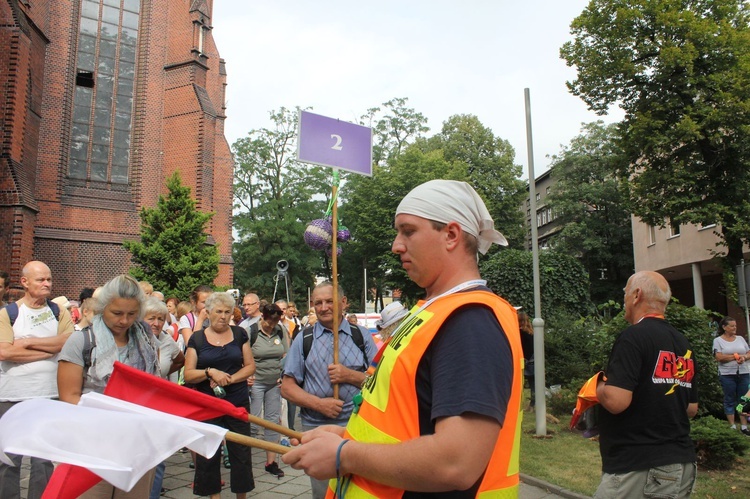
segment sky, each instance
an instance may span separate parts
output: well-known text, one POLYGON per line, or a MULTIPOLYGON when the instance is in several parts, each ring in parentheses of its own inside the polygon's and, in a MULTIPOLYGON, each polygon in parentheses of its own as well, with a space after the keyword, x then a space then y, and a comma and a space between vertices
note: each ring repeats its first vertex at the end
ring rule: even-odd
POLYGON ((524 88, 529 88, 534 154, 535 177, 547 170, 551 158, 580 133, 581 124, 601 119, 608 123, 622 118, 618 108, 603 118, 588 110, 584 102, 569 92, 565 84, 577 75, 559 56, 560 46, 571 38, 569 24, 587 6, 587 0, 380 0, 371 2, 327 0, 213 0, 212 34, 227 68, 227 117, 224 132, 230 144, 257 128, 272 127, 269 111, 299 106, 325 116, 354 122, 368 110, 394 98, 406 97, 408 106, 428 117, 428 137, 440 131, 443 122, 455 114, 473 114, 497 136, 509 141, 516 151, 515 162, 523 166, 523 177, 528 179, 528 161, 524 88))

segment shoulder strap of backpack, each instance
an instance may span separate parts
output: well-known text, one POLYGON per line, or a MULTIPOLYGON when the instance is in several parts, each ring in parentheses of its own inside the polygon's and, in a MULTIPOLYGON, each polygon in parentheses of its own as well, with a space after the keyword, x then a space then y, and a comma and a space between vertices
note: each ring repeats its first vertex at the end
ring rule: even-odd
MULTIPOLYGON (((234 325, 230 325, 230 329, 232 330, 233 334, 233 341, 238 343, 241 338, 242 334, 246 332, 245 331, 244 329, 238 326, 234 325)), ((240 346, 242 346, 241 343, 240 346)))
POLYGON ((354 342, 360 349, 363 355, 365 369, 369 366, 369 362, 366 351, 364 340, 363 333, 359 325, 354 325, 350 327, 351 331, 351 335, 354 342))
POLYGON ((186 314, 188 321, 190 325, 191 330, 193 330, 195 326, 195 317, 193 313, 194 312, 188 312, 190 313, 186 314))
MULTIPOLYGON (((19 312, 19 308, 17 302, 13 302, 6 305, 6 310, 8 314, 10 321, 11 327, 13 326, 18 317, 19 312)), ((51 310, 59 323, 61 311, 59 306, 54 302, 48 299, 46 301, 47 305, 51 310)))
MULTIPOLYGON (((363 355, 363 364, 366 368, 369 364, 369 360, 367 356, 363 334, 359 326, 350 326, 352 339, 361 351, 363 355)), ((303 357, 305 361, 311 349, 314 336, 313 333, 313 326, 308 326, 302 331, 303 339, 303 357)))
POLYGON ((92 330, 90 326, 88 326, 82 330, 82 332, 84 341, 82 353, 84 365, 83 364, 84 375, 86 375, 89 369, 92 364, 91 360, 92 356, 92 352, 96 345, 96 340, 92 330))
POLYGON ((205 330, 198 330, 200 331, 195 331, 191 337, 191 338, 195 338, 194 339, 196 350, 200 350, 203 344, 205 338, 204 331, 205 330))
POLYGON ((302 333, 303 349, 303 359, 306 360, 311 349, 312 344, 313 340, 313 326, 309 325, 302 330, 301 335, 302 333))
POLYGON ((5 307, 9 317, 11 328, 17 319, 19 311, 18 304, 15 302, 11 302, 5 307))
POLYGON ((60 318, 61 311, 59 305, 47 298, 46 302, 49 308, 50 308, 58 322, 59 322, 60 318))
POLYGON ((257 339, 259 330, 257 322, 256 322, 252 324, 251 323, 249 331, 250 335, 249 342, 251 347, 254 345, 257 339))

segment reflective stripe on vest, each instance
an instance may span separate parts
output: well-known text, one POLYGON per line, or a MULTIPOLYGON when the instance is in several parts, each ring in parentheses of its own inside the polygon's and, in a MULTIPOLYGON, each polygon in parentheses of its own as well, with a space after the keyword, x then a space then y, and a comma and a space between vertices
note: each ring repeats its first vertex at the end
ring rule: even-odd
MULTIPOLYGON (((493 311, 508 339, 514 364, 512 386, 505 419, 477 494, 480 499, 517 497, 519 480, 518 471, 521 424, 522 364, 523 359, 516 310, 503 299, 488 291, 468 291, 442 297, 417 314, 420 303, 414 309, 386 346, 377 369, 362 391, 363 401, 358 412, 351 415, 344 437, 366 443, 397 443, 419 437, 419 414, 416 393, 416 376, 419 362, 445 320, 458 308, 471 304, 485 305, 493 311)), ((370 481, 359 476, 352 476, 346 491, 346 498, 402 497, 404 491, 370 481)), ((327 497, 333 498, 336 479, 330 481, 327 497)))

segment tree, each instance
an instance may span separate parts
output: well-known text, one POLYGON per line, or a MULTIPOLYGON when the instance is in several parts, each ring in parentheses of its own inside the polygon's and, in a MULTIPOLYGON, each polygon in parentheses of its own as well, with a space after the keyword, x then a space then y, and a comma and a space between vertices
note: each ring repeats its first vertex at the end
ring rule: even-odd
POLYGON ((278 260, 285 260, 289 263, 290 297, 306 296, 308 287, 314 284, 315 276, 323 273, 323 254, 305 246, 303 236, 307 223, 323 216, 327 197, 331 194, 330 180, 326 170, 295 161, 298 122, 297 111, 282 108, 270 113, 275 128, 264 128, 250 131, 247 137, 237 140, 232 146, 236 163, 234 185, 235 207, 234 226, 240 238, 233 248, 235 263, 235 283, 244 289, 258 292, 261 296, 271 298, 275 288, 278 295, 286 298, 285 282, 276 283, 278 260))
POLYGON ((427 151, 442 150, 445 161, 464 163, 467 169, 467 180, 482 196, 495 223, 495 227, 503 233, 513 247, 522 248, 524 243, 523 215, 519 209, 526 194, 524 182, 519 179, 522 172, 520 165, 514 164, 515 151, 508 141, 495 136, 491 130, 483 125, 475 115, 454 115, 444 122, 440 132, 427 140, 416 142, 427 151))
POLYGON ((149 281, 158 290, 167 295, 175 295, 183 299, 188 299, 190 292, 198 285, 212 283, 218 273, 219 259, 218 248, 206 242, 205 226, 214 214, 199 212, 190 194, 190 188, 182 185, 179 172, 175 172, 167 181, 168 193, 166 197, 160 195, 156 208, 143 208, 140 213, 141 223, 141 241, 124 241, 123 246, 133 254, 133 261, 137 266, 130 269, 130 274, 137 279, 149 281))
POLYGON ((558 250, 579 256, 591 279, 590 292, 592 299, 597 303, 621 299, 623 288, 634 267, 632 245, 631 215, 627 201, 627 184, 617 174, 623 167, 624 157, 617 144, 617 126, 598 121, 583 126, 581 135, 573 139, 568 147, 563 149, 560 155, 552 157, 551 176, 556 182, 548 199, 562 230, 554 236, 553 243, 558 250))
MULTIPOLYGON (((584 316, 592 311, 592 304, 589 298, 588 287, 588 276, 581 264, 574 256, 553 249, 542 252, 539 257, 542 316, 548 318, 560 314, 572 316, 584 316)), ((507 249, 494 254, 480 264, 480 272, 492 290, 515 306, 521 306, 532 317, 534 312, 533 265, 531 252, 523 250, 507 249)))
POLYGON ((592 110, 604 115, 612 105, 618 104, 626 113, 620 128, 627 166, 622 173, 630 178, 633 212, 651 225, 663 226, 667 223, 719 224, 729 263, 737 264, 742 257, 742 243, 750 241, 750 201, 747 194, 750 190, 750 64, 749 7, 743 0, 593 0, 571 26, 574 39, 561 47, 561 56, 578 71, 577 78, 568 85, 573 94, 580 96, 592 110))
POLYGON ((366 114, 361 117, 361 124, 371 127, 373 131, 373 163, 380 166, 388 165, 392 159, 398 157, 406 147, 429 130, 426 125, 427 119, 424 115, 406 106, 408 98, 394 98, 382 104, 382 107, 375 107, 368 109, 366 114))

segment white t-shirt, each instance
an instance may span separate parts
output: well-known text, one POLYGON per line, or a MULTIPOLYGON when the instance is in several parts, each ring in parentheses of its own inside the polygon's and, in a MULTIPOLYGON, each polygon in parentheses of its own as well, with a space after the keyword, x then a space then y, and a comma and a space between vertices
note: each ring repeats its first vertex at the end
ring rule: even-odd
POLYGON ((169 370, 175 357, 181 352, 177 344, 169 333, 162 331, 157 339, 159 355, 160 373, 162 378, 168 379, 171 381, 176 382, 179 373, 177 372, 168 375, 169 370))
MULTIPOLYGON (((713 354, 719 353, 731 355, 737 353, 743 356, 746 355, 750 348, 745 340, 742 336, 735 336, 734 341, 730 342, 725 340, 721 335, 713 339, 713 354)), ((720 375, 726 375, 745 374, 750 373, 750 363, 745 361, 742 365, 733 360, 728 362, 718 362, 718 370, 720 375)))
MULTIPOLYGON (((49 359, 23 363, 8 361, 0 361, 0 401, 18 401, 36 398, 58 398, 57 379, 57 354, 49 359)), ((14 340, 30 337, 52 337, 58 335, 58 321, 51 310, 47 305, 37 309, 29 308, 23 303, 20 303, 18 316, 13 326, 14 340)))

